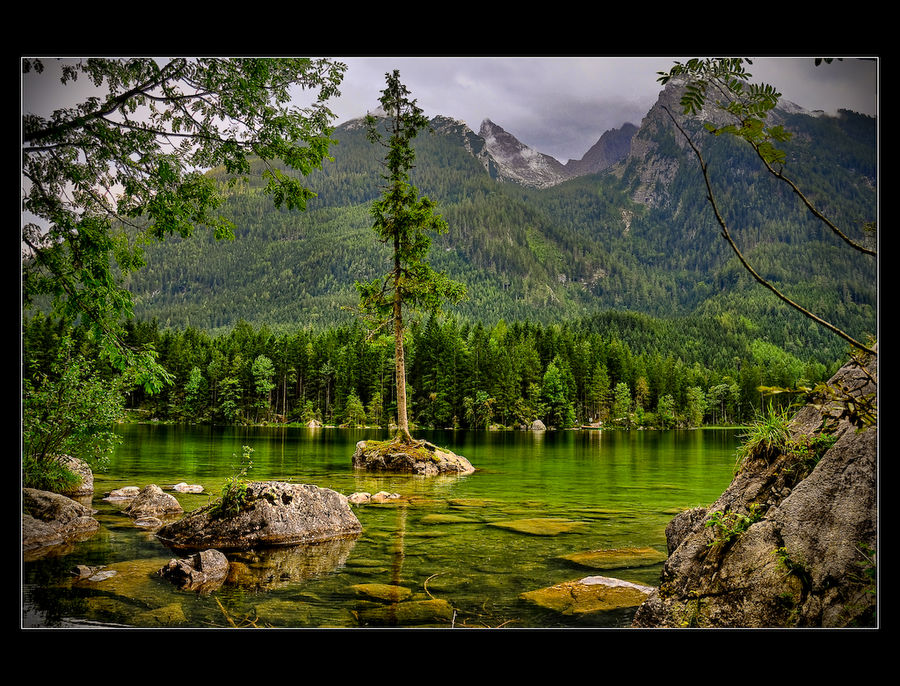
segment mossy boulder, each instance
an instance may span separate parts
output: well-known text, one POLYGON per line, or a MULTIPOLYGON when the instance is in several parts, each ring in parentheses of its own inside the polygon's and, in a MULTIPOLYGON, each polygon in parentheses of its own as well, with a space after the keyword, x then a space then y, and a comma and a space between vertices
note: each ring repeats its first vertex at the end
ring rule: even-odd
POLYGON ((411 443, 396 440, 388 441, 370 441, 358 441, 352 461, 355 468, 379 472, 409 473, 428 476, 441 475, 464 475, 472 473, 476 470, 467 459, 452 452, 425 441, 411 443))
POLYGON ((193 511, 181 519, 160 529, 156 535, 171 548, 200 550, 208 548, 223 550, 241 550, 262 546, 289 546, 357 536, 363 531, 361 524, 351 509, 347 497, 332 490, 310 485, 271 481, 247 483, 238 512, 225 514, 216 504, 193 511))

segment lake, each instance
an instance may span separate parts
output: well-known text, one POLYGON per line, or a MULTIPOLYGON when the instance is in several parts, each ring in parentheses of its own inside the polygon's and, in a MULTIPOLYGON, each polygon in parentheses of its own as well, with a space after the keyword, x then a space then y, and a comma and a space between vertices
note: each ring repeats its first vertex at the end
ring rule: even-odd
POLYGON ((62 554, 23 562, 23 627, 108 626, 198 628, 241 626, 304 628, 405 626, 543 628, 628 627, 636 608, 570 616, 536 606, 520 594, 596 574, 657 586, 662 563, 659 559, 599 570, 563 558, 576 552, 625 548, 655 549, 661 559, 666 552, 665 526, 680 510, 713 502, 731 481, 738 432, 732 430, 507 432, 420 431, 416 434, 468 458, 478 471, 465 477, 424 477, 362 473, 351 468, 351 457, 357 440, 387 438, 385 431, 340 429, 183 427, 164 425, 124 425, 117 429, 123 439, 106 472, 96 474, 93 504, 102 530, 62 554), (242 445, 253 447, 251 479, 310 483, 343 493, 388 491, 405 496, 404 504, 353 506, 364 530, 359 539, 303 548, 230 555, 236 580, 206 595, 182 590, 152 573, 176 555, 120 512, 123 505, 101 500, 110 489, 154 483, 166 490, 181 481, 204 486, 204 494, 175 494, 187 512, 208 503, 239 465, 242 445), (381 585, 402 586, 405 601, 440 601, 453 612, 429 615, 429 603, 419 603, 425 614, 395 612, 396 607, 359 589, 377 592, 381 585), (71 571, 76 564, 105 565, 119 574, 99 584, 74 583, 71 571), (546 519, 551 531, 520 531, 516 523, 546 519))

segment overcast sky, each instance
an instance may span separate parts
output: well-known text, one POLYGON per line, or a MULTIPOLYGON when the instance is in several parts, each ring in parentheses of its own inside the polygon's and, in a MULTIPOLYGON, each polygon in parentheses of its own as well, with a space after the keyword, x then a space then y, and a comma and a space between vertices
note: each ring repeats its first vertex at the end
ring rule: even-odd
MULTIPOLYGON (((654 103, 662 86, 656 81, 658 71, 669 71, 676 57, 336 57, 349 65, 341 90, 343 96, 332 105, 341 122, 361 115, 368 109, 374 109, 384 84, 384 73, 399 68, 402 81, 428 116, 441 114, 464 120, 476 133, 486 117, 526 144, 561 160, 580 159, 604 132, 628 122, 639 125, 643 116, 654 103)), ((808 109, 820 109, 832 113, 843 107, 870 115, 877 115, 877 61, 848 58, 816 67, 812 58, 766 58, 755 59, 749 70, 756 79, 776 86, 785 98, 808 109)))
MULTIPOLYGON (((537 151, 555 156, 561 161, 580 159, 604 132, 628 122, 638 125, 662 88, 656 80, 658 71, 668 71, 677 57, 334 57, 349 65, 341 88, 342 96, 331 104, 339 123, 360 116, 377 107, 386 72, 399 68, 402 81, 428 116, 442 114, 465 121, 477 133, 482 121, 488 118, 537 151)), ((877 61, 850 58, 816 67, 812 58, 765 58, 756 59, 750 70, 756 79, 775 85, 787 99, 809 109, 821 109, 833 114, 839 106, 872 115, 877 115, 877 61)), ((51 88, 37 92, 24 78, 23 106, 45 111, 68 104, 60 93, 58 83, 44 77, 43 82, 51 81, 51 88)))

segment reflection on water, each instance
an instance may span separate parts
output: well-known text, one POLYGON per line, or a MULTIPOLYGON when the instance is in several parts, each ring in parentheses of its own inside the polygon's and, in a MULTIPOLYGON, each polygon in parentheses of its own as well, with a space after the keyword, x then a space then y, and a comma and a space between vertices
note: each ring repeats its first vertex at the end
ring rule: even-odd
MULTIPOLYGON (((307 627, 416 626, 601 627, 629 625, 634 609, 610 611, 573 619, 523 601, 520 594, 597 573, 576 563, 577 553, 601 549, 650 548, 665 553, 665 524, 681 509, 712 502, 730 482, 736 438, 731 431, 609 432, 421 432, 421 436, 468 458, 479 471, 464 477, 424 477, 354 472, 350 460, 356 441, 385 436, 374 430, 205 428, 139 425, 119 428, 124 439, 107 473, 96 475, 93 504, 102 527, 98 534, 57 554, 24 563, 24 626, 120 625, 154 627, 209 627, 242 626, 307 627), (353 507, 363 526, 362 536, 309 547, 227 554, 233 566, 227 584, 207 596, 179 590, 154 573, 173 556, 151 533, 135 527, 116 504, 101 500, 105 492, 125 486, 155 483, 165 489, 182 481, 204 485, 203 494, 175 494, 186 511, 208 504, 237 467, 242 444, 254 447, 254 462, 249 477, 310 483, 344 493, 390 491, 404 496, 400 502, 353 507), (106 582, 88 583, 69 574, 75 564, 104 565, 118 573, 106 582)), ((605 575, 656 586, 661 563, 604 570, 605 575)))

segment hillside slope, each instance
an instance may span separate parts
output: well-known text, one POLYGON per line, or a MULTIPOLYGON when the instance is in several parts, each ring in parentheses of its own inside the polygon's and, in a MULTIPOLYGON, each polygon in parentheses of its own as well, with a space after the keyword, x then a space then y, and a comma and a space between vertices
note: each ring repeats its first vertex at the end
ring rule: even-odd
MULTIPOLYGON (((822 345, 814 326, 788 312, 747 277, 719 236, 710 213, 697 166, 659 106, 676 97, 668 88, 635 131, 628 131, 629 147, 604 146, 619 160, 600 173, 578 176, 546 188, 531 188, 507 181, 486 140, 461 123, 442 117, 434 119, 435 134, 419 136, 414 180, 420 191, 437 201, 451 231, 433 242, 431 257, 434 266, 468 285, 469 298, 452 312, 470 321, 525 320, 552 322, 612 309, 638 311, 658 317, 743 315, 773 327, 778 340, 799 351, 822 345)), ((334 161, 308 179, 319 195, 305 214, 275 209, 257 182, 230 190, 223 212, 235 222, 237 241, 217 243, 205 236, 148 247, 148 267, 129 277, 138 316, 158 319, 163 326, 193 326, 214 331, 240 320, 276 326, 328 326, 349 321, 357 296, 353 284, 384 272, 388 254, 370 229, 369 204, 380 192, 380 151, 367 142, 358 121, 337 128, 334 161)), ((704 147, 736 237, 759 270, 787 292, 860 338, 875 331, 876 267, 873 259, 851 254, 815 222, 785 187, 762 174, 756 161, 733 141, 702 134, 695 125, 692 130, 704 147)), ((844 111, 838 118, 782 113, 796 137, 789 147, 791 169, 836 220, 858 235, 861 224, 876 217, 875 120, 844 111)))

